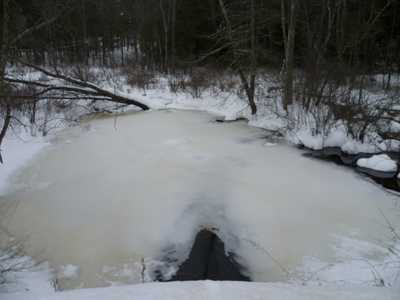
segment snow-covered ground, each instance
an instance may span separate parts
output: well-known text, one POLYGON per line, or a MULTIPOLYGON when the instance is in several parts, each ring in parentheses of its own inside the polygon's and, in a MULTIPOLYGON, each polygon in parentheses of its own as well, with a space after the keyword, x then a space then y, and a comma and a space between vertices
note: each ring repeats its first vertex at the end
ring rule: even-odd
POLYGON ((393 289, 371 288, 354 288, 350 289, 346 288, 306 287, 283 284, 247 283, 220 282, 203 281, 199 282, 152 283, 136 285, 80 290, 57 293, 45 296, 24 294, 14 295, 3 295, 2 300, 185 300, 189 299, 194 300, 243 300, 247 299, 262 300, 342 300, 398 300, 398 291, 393 289))
POLYGON ((1 170, 0 175, 0 195, 4 193, 7 188, 7 184, 9 176, 28 162, 44 148, 49 144, 41 137, 33 137, 26 133, 22 133, 15 134, 12 132, 10 132, 7 137, 2 146, 2 155, 6 161, 3 165, 0 166, 1 170))

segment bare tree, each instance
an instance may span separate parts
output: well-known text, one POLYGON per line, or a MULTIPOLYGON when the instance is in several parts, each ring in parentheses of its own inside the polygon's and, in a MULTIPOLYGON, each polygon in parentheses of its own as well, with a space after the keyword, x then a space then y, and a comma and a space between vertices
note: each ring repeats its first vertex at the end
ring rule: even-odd
POLYGON ((289 105, 293 103, 294 79, 294 51, 295 47, 296 27, 297 12, 298 6, 297 0, 289 0, 289 13, 287 14, 286 0, 281 0, 281 23, 283 35, 284 48, 285 52, 284 59, 283 91, 283 104, 285 109, 287 109, 289 105))
MULTIPOLYGON (((9 11, 9 0, 3 0, 3 4, 2 9, 3 13, 2 32, 2 43, 0 55, 0 70, 1 74, 0 83, 0 92, 5 95, 7 94, 6 91, 7 87, 3 79, 5 74, 5 70, 7 61, 8 43, 8 33, 9 11)), ((4 120, 0 134, 0 148, 7 131, 10 124, 11 118, 11 108, 8 97, 7 97, 0 101, 0 106, 5 106, 5 111, 4 120)), ((0 150, 0 163, 3 163, 3 159, 1 153, 1 148, 0 150)))
MULTIPOLYGON (((164 7, 164 2, 166 1, 160 0, 159 1, 159 5, 161 13, 163 27, 164 35, 164 67, 167 71, 168 70, 169 62, 169 50, 170 20, 168 11, 168 7, 167 10, 164 7)), ((167 3, 169 2, 168 0, 167 3)))
POLYGON ((177 0, 171 0, 171 49, 171 60, 170 64, 172 69, 172 72, 175 73, 176 71, 176 31, 177 11, 177 0))
MULTIPOLYGON (((71 7, 67 6, 58 14, 46 20, 39 20, 36 24, 31 27, 26 28, 12 37, 11 36, 9 31, 10 13, 9 0, 4 0, 2 8, 3 14, 2 21, 2 43, 0 55, 0 91, 1 95, 0 100, 0 105, 3 106, 5 111, 4 120, 0 134, 0 148, 1 146, 11 122, 12 116, 12 108, 13 102, 10 93, 10 87, 5 79, 6 77, 6 69, 8 61, 10 58, 10 49, 16 46, 17 43, 32 33, 55 22, 62 14, 71 9, 71 7)), ((0 163, 3 163, 3 158, 0 151, 0 163)))
POLYGON ((242 26, 238 26, 234 28, 227 10, 224 0, 219 0, 219 4, 225 24, 225 30, 221 32, 226 41, 222 46, 221 46, 210 53, 219 52, 226 49, 231 49, 233 57, 233 61, 232 65, 236 64, 235 68, 239 75, 244 89, 253 115, 257 113, 257 106, 255 100, 256 77, 257 67, 256 31, 256 19, 255 2, 254 0, 250 0, 249 23, 243 32, 242 26), (250 57, 250 66, 246 75, 245 66, 240 61, 240 56, 243 52, 250 57), (245 49, 241 46, 249 40, 243 37, 247 35, 250 35, 250 48, 245 49))

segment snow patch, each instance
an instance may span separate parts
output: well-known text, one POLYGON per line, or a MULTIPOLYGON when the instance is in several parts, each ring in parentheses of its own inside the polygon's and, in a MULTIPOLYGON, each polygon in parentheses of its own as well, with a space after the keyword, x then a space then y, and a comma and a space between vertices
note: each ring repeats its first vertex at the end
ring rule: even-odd
POLYGON ((397 163, 393 160, 387 155, 386 154, 383 154, 379 155, 375 155, 369 158, 362 158, 357 161, 357 166, 378 171, 387 172, 396 172, 398 168, 397 163))
POLYGON ((7 272, 4 276, 5 283, 0 285, 0 298, 3 299, 8 297, 11 299, 18 299, 21 294, 28 299, 38 299, 40 295, 49 295, 54 293, 54 287, 52 283, 53 274, 48 263, 37 264, 32 258, 25 256, 23 257, 12 258, 6 262, 11 266, 17 266, 19 270, 7 272))
POLYGON ((313 128, 306 126, 301 127, 300 129, 288 131, 286 138, 292 143, 296 145, 302 145, 313 150, 321 150, 327 147, 335 147, 340 148, 344 152, 350 154, 367 153, 371 153, 371 154, 391 149, 395 149, 396 143, 387 144, 383 142, 378 146, 371 142, 367 142, 363 143, 348 136, 346 130, 343 126, 339 125, 331 129, 328 134, 317 134, 313 133, 313 128))
POLYGON ((61 279, 70 279, 77 278, 79 275, 79 267, 74 265, 69 264, 67 265, 61 266, 57 277, 61 279))
POLYGON ((346 153, 350 154, 367 153, 374 153, 379 152, 379 150, 374 144, 370 143, 363 143, 359 141, 353 139, 349 139, 345 144, 341 146, 341 150, 346 153))
POLYGON ((400 241, 391 245, 381 246, 369 242, 341 236, 337 236, 338 244, 333 247, 339 262, 333 263, 326 261, 322 261, 314 257, 307 257, 304 259, 303 266, 297 270, 301 275, 297 274, 297 277, 304 277, 303 281, 294 280, 294 283, 299 283, 309 286, 340 286, 344 287, 367 286, 390 287, 400 288, 400 281, 398 266, 398 255, 400 248, 400 241))

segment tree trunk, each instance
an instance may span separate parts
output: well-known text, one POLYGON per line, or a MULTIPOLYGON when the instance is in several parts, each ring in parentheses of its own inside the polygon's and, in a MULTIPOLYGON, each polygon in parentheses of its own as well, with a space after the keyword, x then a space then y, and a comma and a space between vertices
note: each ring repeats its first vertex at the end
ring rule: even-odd
POLYGON ((2 8, 3 12, 2 33, 2 44, 0 50, 0 73, 1 79, 0 77, 1 92, 4 92, 4 88, 5 88, 3 79, 5 74, 5 70, 7 62, 8 49, 9 43, 8 39, 9 37, 8 27, 9 17, 8 10, 9 0, 3 0, 3 4, 2 8))
POLYGON ((160 8, 162 19, 164 34, 164 68, 167 72, 168 71, 169 63, 169 26, 168 17, 166 14, 166 12, 163 5, 163 0, 160 0, 160 8))
POLYGON ((85 0, 81 0, 80 3, 80 8, 82 32, 83 43, 81 51, 81 57, 80 59, 87 65, 89 64, 89 60, 88 41, 88 33, 86 19, 87 21, 86 12, 86 7, 85 0))
MULTIPOLYGON (((251 110, 252 115, 255 115, 257 112, 257 107, 255 101, 255 84, 256 74, 255 76, 256 68, 256 50, 255 13, 254 0, 252 0, 251 5, 251 19, 250 23, 251 39, 251 61, 250 80, 247 79, 241 67, 238 68, 238 72, 242 83, 246 93, 251 110)), ((233 44, 234 41, 232 25, 226 8, 223 0, 219 0, 219 5, 227 27, 227 39, 233 44)), ((237 49, 233 48, 233 54, 235 58, 237 49)))
POLYGON ((241 69, 239 70, 238 70, 240 78, 248 100, 251 110, 251 114, 254 115, 257 113, 257 107, 255 101, 255 92, 254 94, 255 88, 255 76, 253 75, 250 76, 250 84, 246 77, 243 71, 241 69))
POLYGON ((251 0, 251 18, 250 22, 251 38, 251 59, 250 78, 249 91, 248 96, 248 100, 251 108, 251 112, 254 116, 257 112, 257 107, 255 101, 255 87, 257 62, 256 51, 256 20, 255 5, 254 1, 256 0, 251 0))
MULTIPOLYGON (((6 107, 6 114, 5 118, 0 134, 0 148, 4 139, 10 124, 11 120, 11 109, 10 105, 7 104, 6 107)), ((1 153, 1 148, 0 150, 0 163, 3 163, 3 159, 1 153)))
MULTIPOLYGON (((5 70, 7 62, 8 48, 9 43, 8 38, 8 30, 9 14, 8 16, 9 0, 3 0, 3 4, 2 8, 3 12, 2 33, 2 43, 0 51, 0 94, 6 95, 7 93, 6 84, 4 80, 5 70)), ((4 97, 2 102, 0 102, 0 108, 4 106, 6 112, 4 122, 0 134, 0 148, 10 124, 11 118, 11 109, 8 97, 4 97)), ((0 163, 3 163, 3 159, 0 151, 0 163)))
POLYGON ((281 0, 282 27, 283 34, 284 38, 285 54, 283 82, 283 107, 287 110, 289 105, 293 104, 294 82, 294 51, 295 43, 297 8, 297 0, 290 0, 289 24, 286 31, 286 17, 285 0, 281 0))
POLYGON ((35 124, 36 122, 36 117, 37 105, 37 101, 36 99, 34 100, 33 101, 31 113, 30 122, 31 124, 35 124))
POLYGON ((171 63, 172 72, 175 73, 176 71, 176 11, 177 7, 176 0, 172 0, 172 4, 171 21, 171 60, 170 65, 171 63))

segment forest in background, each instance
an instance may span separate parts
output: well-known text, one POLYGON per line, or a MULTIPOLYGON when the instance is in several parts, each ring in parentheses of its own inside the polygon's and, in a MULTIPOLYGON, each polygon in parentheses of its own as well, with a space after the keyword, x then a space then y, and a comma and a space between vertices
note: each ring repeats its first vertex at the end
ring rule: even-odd
POLYGON ((251 51, 255 49, 258 67, 280 68, 286 56, 286 42, 291 39, 295 66, 304 69, 311 68, 316 59, 337 67, 344 65, 360 73, 371 72, 398 72, 400 67, 400 44, 399 40, 400 24, 400 2, 393 0, 372 0, 367 2, 360 0, 308 0, 304 1, 292 0, 223 0, 147 0, 87 0, 63 1, 57 0, 37 1, 8 0, 8 27, 8 41, 1 41, 6 44, 27 28, 31 28, 42 22, 56 17, 57 21, 36 30, 10 47, 10 54, 14 56, 24 56, 36 64, 77 63, 87 63, 112 66, 139 62, 143 67, 159 70, 170 70, 174 68, 185 68, 200 64, 218 65, 225 68, 232 65, 232 59, 238 65, 240 60, 250 59, 251 51))
MULTIPOLYGON (((396 77, 400 72, 400 3, 395 0, 207 0, 45 0, 3 0, 1 10, 1 85, 0 102, 3 125, 0 135, 0 144, 12 119, 12 110, 28 111, 34 123, 37 101, 71 99, 104 100, 136 105, 143 109, 149 108, 136 101, 113 94, 92 84, 88 68, 117 68, 125 70, 131 83, 145 86, 151 81, 155 73, 178 77, 183 74, 190 77, 192 85, 201 86, 211 74, 222 74, 228 72, 237 76, 242 90, 252 114, 256 114, 259 103, 267 100, 258 98, 256 91, 261 71, 277 74, 278 82, 276 89, 280 91, 282 110, 287 112, 290 119, 290 107, 294 104, 313 116, 315 134, 323 133, 339 119, 347 125, 349 135, 362 141, 372 126, 384 139, 400 139, 399 133, 392 130, 392 124, 399 121, 399 95, 396 77), (68 89, 35 81, 10 78, 7 67, 22 65, 68 84, 68 89), (371 104, 367 91, 372 85, 382 90, 382 96, 371 104), (76 70, 71 74, 59 71, 67 68, 76 70), (376 74, 383 74, 377 83, 376 74)), ((170 84, 171 90, 184 89, 187 82, 175 79, 170 84)))

